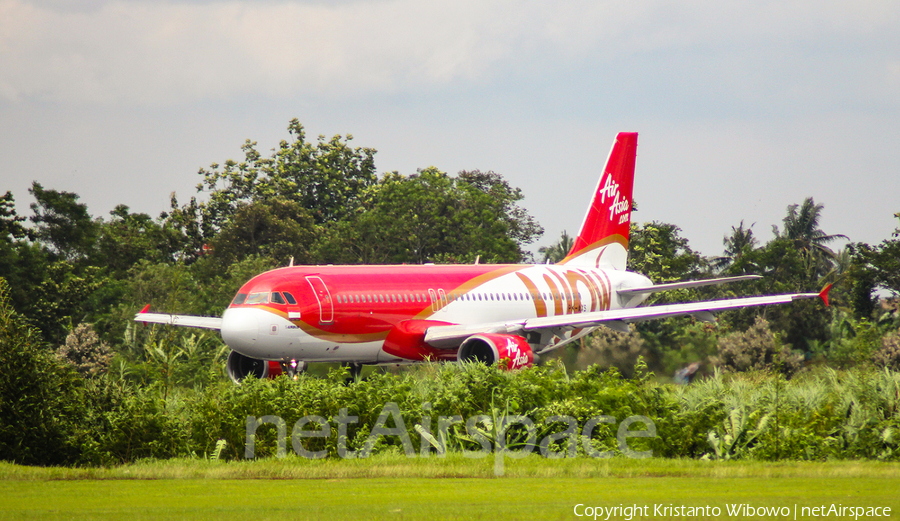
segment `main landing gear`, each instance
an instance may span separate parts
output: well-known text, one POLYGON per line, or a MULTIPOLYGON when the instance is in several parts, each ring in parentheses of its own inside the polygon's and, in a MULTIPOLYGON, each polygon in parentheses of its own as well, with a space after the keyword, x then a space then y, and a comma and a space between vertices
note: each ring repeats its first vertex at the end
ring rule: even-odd
POLYGON ((347 381, 348 384, 359 381, 360 375, 364 364, 358 363, 345 362, 340 365, 349 368, 350 376, 347 381))

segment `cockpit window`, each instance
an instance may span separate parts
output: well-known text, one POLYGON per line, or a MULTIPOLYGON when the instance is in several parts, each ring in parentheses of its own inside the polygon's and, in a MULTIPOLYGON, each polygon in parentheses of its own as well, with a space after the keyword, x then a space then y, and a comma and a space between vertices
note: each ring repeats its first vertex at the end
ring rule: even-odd
POLYGON ((274 291, 271 295, 271 302, 277 304, 285 304, 285 301, 282 296, 281 293, 275 292, 274 291))
POLYGON ((292 294, 284 290, 283 294, 288 303, 292 305, 296 305, 297 301, 296 300, 292 294))
POLYGON ((268 302, 269 293, 265 292, 256 292, 250 294, 247 299, 245 303, 248 304, 264 304, 268 302))
POLYGON ((243 304, 247 297, 247 293, 238 293, 234 299, 232 303, 232 304, 237 305, 243 304))

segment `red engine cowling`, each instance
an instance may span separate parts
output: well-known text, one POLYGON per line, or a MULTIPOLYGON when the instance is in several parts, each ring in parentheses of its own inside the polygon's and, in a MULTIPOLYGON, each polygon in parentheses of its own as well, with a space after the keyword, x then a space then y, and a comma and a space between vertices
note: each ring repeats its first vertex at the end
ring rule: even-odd
POLYGON ((260 379, 273 378, 282 374, 282 369, 280 363, 276 361, 270 361, 255 359, 241 354, 233 350, 229 355, 226 365, 226 369, 228 374, 236 384, 248 376, 254 376, 260 379))
POLYGON ((534 354, 526 339, 520 336, 505 334, 477 334, 466 339, 461 345, 457 354, 458 360, 463 361, 473 360, 492 365, 502 360, 501 367, 510 370, 533 366, 534 360, 534 354))
POLYGON ((398 323, 389 333, 384 342, 382 349, 388 354, 409 360, 423 361, 427 359, 436 360, 452 360, 455 354, 452 349, 437 349, 424 342, 424 338, 428 327, 435 326, 450 325, 446 322, 425 320, 406 320, 398 323))

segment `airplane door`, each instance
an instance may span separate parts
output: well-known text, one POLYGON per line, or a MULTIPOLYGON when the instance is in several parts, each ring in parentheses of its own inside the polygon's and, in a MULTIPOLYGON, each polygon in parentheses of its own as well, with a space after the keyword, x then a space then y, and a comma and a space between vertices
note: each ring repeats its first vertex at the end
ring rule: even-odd
POLYGON ((325 284, 319 276, 307 276, 306 279, 310 285, 318 302, 319 308, 319 320, 321 324, 328 324, 332 323, 334 319, 333 302, 329 291, 325 284))

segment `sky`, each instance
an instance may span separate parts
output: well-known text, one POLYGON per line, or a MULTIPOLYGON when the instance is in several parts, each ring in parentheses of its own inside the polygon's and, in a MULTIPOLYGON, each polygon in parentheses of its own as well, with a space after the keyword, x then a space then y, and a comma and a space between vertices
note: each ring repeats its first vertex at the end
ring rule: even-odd
POLYGON ((694 250, 710 256, 721 254, 723 237, 742 221, 766 242, 791 206, 811 196, 824 207, 821 226, 828 234, 845 234, 854 242, 880 243, 900 224, 893 214, 900 211, 900 8, 897 0, 679 0, 578 1, 566 2, 489 0, 442 2, 403 0, 214 1, 200 0, 0 0, 0 193, 12 190, 20 214, 29 214, 31 184, 77 193, 95 217, 106 216, 119 203, 154 216, 168 209, 172 191, 182 203, 197 194, 198 169, 242 157, 241 145, 250 138, 265 156, 287 135, 288 121, 297 117, 312 137, 352 134, 354 146, 375 148, 377 171, 408 174, 432 165, 450 173, 474 169, 497 171, 526 195, 522 204, 547 231, 532 249, 555 242, 562 231, 577 232, 616 132, 640 132, 634 195, 638 205, 633 222, 662 221, 678 225, 694 250))

